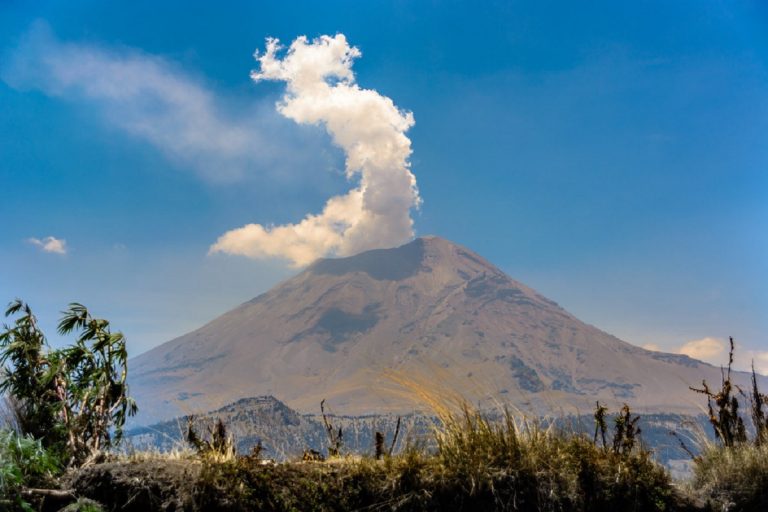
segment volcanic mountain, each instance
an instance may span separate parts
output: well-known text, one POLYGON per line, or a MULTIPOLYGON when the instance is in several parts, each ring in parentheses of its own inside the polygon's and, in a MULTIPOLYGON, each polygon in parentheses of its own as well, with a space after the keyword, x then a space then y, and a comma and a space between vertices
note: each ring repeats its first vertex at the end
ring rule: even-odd
POLYGON ((554 302, 513 279, 470 250, 437 237, 422 237, 398 248, 367 251, 352 257, 318 260, 296 276, 192 332, 161 345, 131 361, 131 391, 139 403, 144 423, 191 412, 211 410, 243 397, 272 394, 300 412, 315 412, 324 398, 336 414, 405 413, 427 409, 419 397, 460 395, 479 404, 509 404, 527 411, 565 413, 589 412, 597 399, 615 408, 625 401, 638 410, 687 413, 700 411, 701 399, 687 388, 704 380, 717 385, 721 370, 685 356, 648 351, 627 343, 575 318, 554 302))

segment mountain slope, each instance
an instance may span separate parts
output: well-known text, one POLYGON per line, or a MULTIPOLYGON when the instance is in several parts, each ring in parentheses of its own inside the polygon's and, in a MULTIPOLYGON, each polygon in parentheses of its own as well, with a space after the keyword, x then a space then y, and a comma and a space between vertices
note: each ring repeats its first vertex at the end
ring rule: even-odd
POLYGON ((337 413, 352 414, 407 412, 426 407, 419 396, 426 392, 458 393, 470 400, 491 404, 496 400, 539 412, 565 410, 569 413, 590 410, 598 399, 614 406, 626 401, 639 411, 699 412, 700 399, 688 390, 688 384, 719 382, 720 370, 685 356, 650 352, 624 342, 576 319, 555 303, 510 278, 474 252, 440 238, 426 236, 396 249, 376 250, 345 258, 319 260, 296 276, 192 332, 153 349, 131 361, 132 391, 142 408, 143 422, 201 410, 210 410, 243 397, 270 394, 302 412, 315 412, 324 397, 337 413))

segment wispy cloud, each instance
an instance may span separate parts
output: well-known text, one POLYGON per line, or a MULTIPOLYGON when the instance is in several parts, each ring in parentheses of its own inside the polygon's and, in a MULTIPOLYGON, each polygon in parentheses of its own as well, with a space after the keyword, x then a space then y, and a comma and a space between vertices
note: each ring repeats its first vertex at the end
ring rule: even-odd
POLYGON ((413 237, 411 209, 417 207, 420 201, 415 178, 410 169, 411 142, 405 133, 414 123, 413 115, 397 108, 391 99, 373 90, 360 88, 355 82, 351 63, 362 54, 357 48, 349 45, 343 33, 333 37, 325 36, 309 41, 305 36, 295 39, 282 59, 278 55, 281 49, 276 39, 269 39, 264 55, 256 55, 261 68, 250 75, 256 81, 270 80, 286 82, 287 92, 277 107, 282 115, 300 124, 323 124, 333 140, 346 153, 346 173, 349 180, 360 178, 359 184, 346 194, 329 199, 321 213, 308 215, 298 223, 279 226, 249 224, 223 234, 209 250, 258 258, 279 257, 287 259, 295 266, 302 266, 323 255, 348 255, 368 249, 395 246, 413 237))
POLYGON ((414 236, 411 210, 420 204, 415 178, 410 169, 411 141, 405 134, 414 124, 413 114, 398 109, 390 98, 357 85, 351 65, 361 52, 348 44, 343 35, 326 36, 310 41, 304 37, 297 38, 282 58, 278 41, 270 38, 265 54, 257 56, 261 68, 250 75, 254 81, 284 81, 288 89, 276 108, 261 101, 243 109, 233 110, 206 85, 163 58, 127 48, 116 49, 59 40, 43 22, 37 22, 1 62, 0 76, 9 85, 20 90, 32 89, 78 104, 96 112, 111 126, 151 144, 181 166, 214 181, 230 181, 267 171, 271 176, 286 175, 281 169, 328 168, 335 159, 321 144, 304 144, 315 137, 285 136, 275 126, 293 126, 297 134, 303 130, 295 126, 322 126, 346 156, 346 177, 355 184, 348 193, 330 198, 320 213, 306 215, 299 223, 283 225, 248 224, 223 234, 209 250, 255 258, 283 258, 300 267, 321 256, 353 254, 367 249, 400 245, 414 236))
POLYGON ((759 373, 761 373, 764 375, 768 375, 768 351, 748 351, 746 355, 751 363, 754 363, 755 370, 759 373))
POLYGON ((275 124, 281 122, 267 103, 257 104, 236 110, 229 108, 199 79, 194 78, 166 59, 127 48, 118 49, 60 41, 44 22, 36 22, 16 47, 4 57, 0 72, 3 81, 18 89, 37 89, 46 94, 82 104, 99 113, 108 124, 151 144, 182 167, 195 170, 205 178, 216 181, 233 181, 254 170, 279 169, 297 159, 299 142, 289 150, 279 139, 275 124))
POLYGON ((27 239, 27 242, 37 247, 42 251, 48 253, 53 253, 63 255, 67 254, 67 245, 65 239, 58 239, 52 236, 50 236, 40 239, 32 237, 27 239))
MULTIPOLYGON (((689 341, 679 347, 675 352, 718 366, 727 365, 728 359, 729 342, 727 340, 713 337, 707 337, 689 341)), ((768 375, 768 351, 763 351, 751 349, 737 345, 734 354, 734 368, 743 371, 750 371, 753 363, 756 371, 759 373, 768 375)))
POLYGON ((725 341, 711 337, 699 339, 686 342, 678 349, 678 353, 687 355, 693 358, 709 362, 713 362, 722 361, 723 356, 726 354, 727 346, 725 341))

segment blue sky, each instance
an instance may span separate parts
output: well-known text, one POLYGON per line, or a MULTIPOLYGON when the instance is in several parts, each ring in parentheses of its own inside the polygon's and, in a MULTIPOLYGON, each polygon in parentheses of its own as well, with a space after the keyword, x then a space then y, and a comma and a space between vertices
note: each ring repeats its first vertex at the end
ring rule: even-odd
POLYGON ((342 35, 363 53, 351 66, 360 88, 372 90, 414 116, 415 124, 403 132, 410 141, 410 165, 422 204, 410 213, 416 235, 435 234, 473 248, 515 278, 539 290, 582 319, 630 342, 722 361, 722 342, 732 334, 741 345, 741 366, 752 356, 768 372, 768 142, 768 5, 760 1, 514 2, 106 2, 69 1, 3 2, 0 15, 0 301, 22 297, 34 307, 53 337, 54 320, 69 301, 80 301, 124 331, 134 354, 192 329, 296 272, 285 260, 208 252, 221 235, 246 224, 280 225, 297 223, 355 185, 345 177, 345 152, 322 125, 302 124, 279 113, 274 105, 287 92, 285 79, 254 82, 248 74, 259 67, 252 54, 274 36, 287 46, 298 36, 342 35), (157 97, 123 97, 150 82, 157 97))

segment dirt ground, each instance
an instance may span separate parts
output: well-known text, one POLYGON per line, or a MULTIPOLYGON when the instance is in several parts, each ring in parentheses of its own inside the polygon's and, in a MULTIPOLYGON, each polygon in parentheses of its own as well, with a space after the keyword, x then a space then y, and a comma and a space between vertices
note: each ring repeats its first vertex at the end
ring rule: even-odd
POLYGON ((176 511, 193 509, 194 488, 199 479, 201 466, 199 462, 188 460, 148 460, 137 462, 115 462, 100 464, 80 469, 67 477, 64 485, 74 490, 76 495, 86 497, 101 503, 107 510, 136 511, 176 511))

